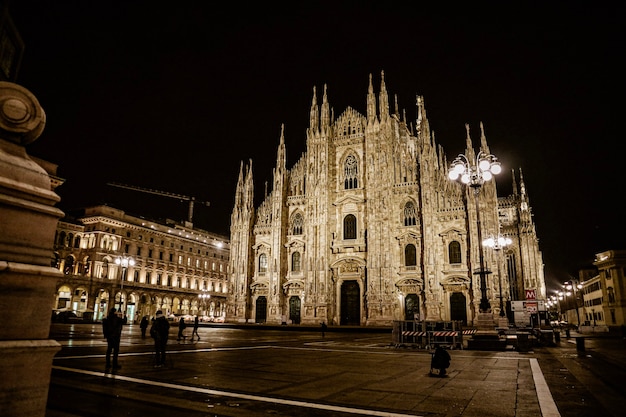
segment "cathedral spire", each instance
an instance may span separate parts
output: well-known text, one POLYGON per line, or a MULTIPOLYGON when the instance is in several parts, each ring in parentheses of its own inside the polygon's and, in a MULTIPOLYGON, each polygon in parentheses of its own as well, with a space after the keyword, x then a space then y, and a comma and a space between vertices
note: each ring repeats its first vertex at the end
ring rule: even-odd
POLYGON ((475 159, 475 155, 472 142, 470 135, 470 128, 469 124, 465 123, 466 133, 466 155, 469 160, 472 161, 475 159))
POLYGON ((321 130, 324 132, 328 131, 331 122, 330 111, 330 106, 328 101, 327 92, 327 86, 328 85, 324 84, 323 99, 321 109, 321 130))
POLYGON ((480 141, 481 139, 481 149, 484 153, 489 154, 491 153, 487 144, 484 128, 482 120, 480 123, 481 136, 480 141))
POLYGON ((369 75, 369 84, 367 98, 367 116, 368 124, 373 124, 376 118, 376 100, 374 92, 372 76, 371 72, 369 75))
POLYGON ((520 169, 520 189, 521 197, 523 201, 527 201, 527 197, 525 183, 523 177, 523 173, 521 167, 520 169))
POLYGON ((518 188, 516 179, 515 172, 514 170, 511 170, 512 176, 512 185, 513 195, 516 196, 518 195, 518 188))
POLYGON ((388 94, 386 88, 384 77, 384 71, 381 71, 381 89, 379 95, 379 106, 380 120, 383 121, 389 117, 389 109, 388 94))
POLYGON ((236 188, 235 197, 235 201, 234 206, 235 210, 232 212, 234 213, 240 208, 243 202, 243 192, 244 188, 243 177, 243 168, 244 166, 243 161, 241 161, 239 174, 236 188))
POLYGON ((399 119, 399 112, 398 99, 397 94, 394 94, 394 110, 395 114, 399 119))
POLYGON ((248 168, 246 174, 245 183, 244 187, 246 192, 245 199, 243 206, 250 215, 253 213, 254 207, 254 189, 252 169, 252 159, 249 159, 249 163, 248 168))
POLYGON ((310 124, 309 128, 312 133, 317 133, 319 130, 319 111, 317 103, 316 91, 316 87, 314 85, 313 90, 313 95, 311 107, 310 112, 310 124))

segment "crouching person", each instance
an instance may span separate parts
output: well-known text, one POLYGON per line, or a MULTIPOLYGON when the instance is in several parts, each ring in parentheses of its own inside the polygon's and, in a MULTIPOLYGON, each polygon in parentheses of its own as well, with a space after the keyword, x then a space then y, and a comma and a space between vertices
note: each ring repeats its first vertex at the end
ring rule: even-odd
POLYGON ((451 358, 448 352, 441 346, 437 346, 433 354, 431 362, 431 368, 430 375, 437 375, 441 377, 445 376, 447 372, 446 370, 450 365, 451 358), (433 369, 437 369, 437 374, 433 373, 433 369))

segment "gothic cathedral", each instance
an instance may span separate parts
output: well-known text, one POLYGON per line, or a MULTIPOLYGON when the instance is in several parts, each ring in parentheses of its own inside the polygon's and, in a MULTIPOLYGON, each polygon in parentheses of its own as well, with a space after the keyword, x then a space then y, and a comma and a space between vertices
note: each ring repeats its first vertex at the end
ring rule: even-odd
MULTIPOLYGON (((474 197, 474 189, 448 179, 449 163, 430 128, 423 98, 417 97, 417 120, 410 124, 397 110, 391 114, 383 72, 377 100, 370 74, 366 116, 349 107, 336 119, 331 109, 325 86, 320 106, 314 87, 306 151, 291 168, 287 170, 284 128, 280 136, 272 187, 258 207, 254 205, 252 165, 241 164, 231 221, 230 292, 226 321, 277 324, 388 326, 399 320, 460 321, 471 326, 477 319, 481 298, 487 298, 494 317, 500 315, 500 305, 511 322, 511 301, 525 299, 525 290, 534 290, 538 299, 546 299, 543 263, 521 170, 518 182, 513 171, 513 193, 507 197, 498 197, 495 180, 486 182, 474 197), (499 252, 481 247, 481 239, 499 234, 511 238, 511 244, 499 252), (479 255, 489 271, 482 290, 479 276, 479 255)), ((491 154, 481 122, 479 151, 491 154)), ((466 154, 471 161, 476 156, 467 125, 466 154)))

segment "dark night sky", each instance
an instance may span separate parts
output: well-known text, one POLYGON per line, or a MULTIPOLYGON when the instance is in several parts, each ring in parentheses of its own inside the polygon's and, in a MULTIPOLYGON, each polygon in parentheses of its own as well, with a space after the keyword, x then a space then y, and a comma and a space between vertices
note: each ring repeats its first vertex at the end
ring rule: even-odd
POLYGON ((483 121, 490 149, 502 162, 506 174, 498 177, 499 195, 510 194, 511 170, 522 168, 546 265, 546 283, 563 282, 591 263, 597 251, 625 248, 626 225, 623 206, 624 126, 617 127, 618 113, 624 114, 624 7, 600 2, 550 2, 551 6, 492 8, 472 6, 465 8, 404 7, 409 2, 305 1, 286 9, 237 1, 235 7, 208 1, 74 1, 12 0, 10 11, 27 47, 17 82, 34 93, 48 115, 45 132, 27 151, 59 165, 58 174, 67 182, 57 190, 64 211, 102 202, 147 217, 186 219, 188 203, 107 186, 107 182, 117 182, 209 200, 211 207, 196 206, 194 225, 227 236, 240 162, 252 158, 259 203, 275 161, 281 126, 284 122, 289 168, 304 151, 313 86, 320 92, 327 83, 330 103, 337 117, 349 106, 364 114, 369 75, 373 74, 377 94, 383 69, 391 103, 396 94, 400 108, 414 122, 416 95, 424 95, 430 125, 450 161, 465 148, 465 122, 470 124, 475 146, 479 143, 479 122, 483 121))

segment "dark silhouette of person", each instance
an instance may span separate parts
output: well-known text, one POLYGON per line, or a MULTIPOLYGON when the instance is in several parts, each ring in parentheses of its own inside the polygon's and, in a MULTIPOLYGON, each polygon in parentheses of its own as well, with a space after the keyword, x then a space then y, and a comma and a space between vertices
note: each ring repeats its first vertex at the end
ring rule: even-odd
POLYGON ((323 338, 325 337, 325 333, 327 329, 327 326, 325 322, 321 322, 320 325, 321 323, 321 334, 323 338))
POLYGON ((167 342, 169 334, 170 325, 167 319, 163 314, 161 310, 156 311, 156 319, 154 320, 150 330, 150 334, 155 343, 155 367, 158 368, 165 365, 166 349, 167 342))
POLYGON ((186 325, 182 316, 179 321, 178 328, 179 329, 178 332, 177 340, 179 341, 182 339, 184 339, 184 335, 183 332, 186 327, 186 325))
POLYGON ((112 307, 109 312, 108 316, 103 321, 103 332, 107 341, 106 360, 106 367, 108 370, 111 366, 115 369, 121 368, 118 362, 118 358, 123 324, 123 319, 117 311, 115 307, 112 307), (112 355, 112 361, 110 360, 112 355))
POLYGON ((194 324, 192 333, 191 338, 192 342, 195 334, 196 335, 199 341, 200 339, 200 337, 198 333, 199 322, 199 318, 197 315, 194 320, 194 324))
POLYGON ((148 318, 148 316, 143 316, 140 323, 140 327, 141 331, 142 339, 145 339, 146 335, 146 331, 149 323, 148 318))
POLYGON ((441 377, 445 376, 446 370, 450 365, 451 358, 448 352, 441 346, 437 346, 433 355, 431 362, 431 375, 432 373, 432 369, 436 369, 440 372, 437 374, 441 377))

